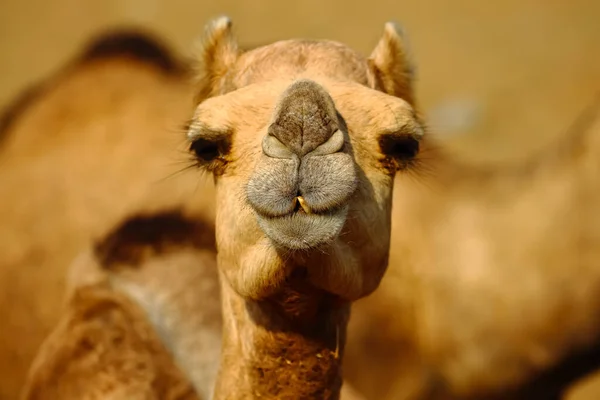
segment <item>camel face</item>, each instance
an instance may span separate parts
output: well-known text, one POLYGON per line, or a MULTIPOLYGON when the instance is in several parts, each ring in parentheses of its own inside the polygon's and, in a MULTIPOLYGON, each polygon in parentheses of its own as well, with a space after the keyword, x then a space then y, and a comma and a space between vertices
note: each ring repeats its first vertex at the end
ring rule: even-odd
MULTIPOLYGON (((218 194, 217 237, 220 257, 229 259, 224 264, 235 264, 240 272, 237 280, 271 287, 290 271, 282 271, 283 259, 300 258, 297 263, 324 263, 341 275, 353 276, 355 268, 363 273, 371 262, 380 271, 386 268, 389 242, 391 199, 394 173, 410 164, 417 155, 423 130, 411 105, 402 98, 385 93, 383 76, 375 61, 365 59, 346 46, 334 42, 291 40, 279 42, 240 54, 230 36, 227 24, 217 22, 209 33, 204 64, 209 98, 199 104, 190 125, 188 137, 199 164, 214 174, 218 194)), ((247 294, 256 293, 259 287, 251 285, 247 294)), ((382 274, 378 272, 374 280, 378 282, 382 274)))

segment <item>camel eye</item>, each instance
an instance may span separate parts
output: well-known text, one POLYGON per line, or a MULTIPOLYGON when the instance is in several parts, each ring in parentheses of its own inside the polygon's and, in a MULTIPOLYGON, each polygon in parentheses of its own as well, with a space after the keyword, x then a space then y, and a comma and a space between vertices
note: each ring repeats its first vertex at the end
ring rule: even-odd
POLYGON ((190 144, 190 151, 193 152, 198 161, 205 162, 209 162, 213 160, 221 155, 219 147, 219 143, 202 138, 198 138, 190 144))
POLYGON ((396 169, 400 170, 410 166, 419 153, 420 147, 419 140, 412 135, 394 133, 382 135, 379 140, 380 149, 385 156, 387 161, 393 161, 396 165, 396 169))
POLYGON ((225 138, 208 138, 198 137, 191 142, 189 149, 193 154, 198 166, 216 174, 220 174, 227 163, 226 156, 228 155, 230 148, 230 142, 225 138))
POLYGON ((230 151, 231 145, 230 141, 231 135, 228 130, 218 129, 209 127, 196 117, 189 120, 185 123, 184 129, 187 133, 188 140, 190 141, 189 148, 189 152, 192 153, 194 159, 197 166, 214 173, 218 173, 226 164, 226 157, 230 151))

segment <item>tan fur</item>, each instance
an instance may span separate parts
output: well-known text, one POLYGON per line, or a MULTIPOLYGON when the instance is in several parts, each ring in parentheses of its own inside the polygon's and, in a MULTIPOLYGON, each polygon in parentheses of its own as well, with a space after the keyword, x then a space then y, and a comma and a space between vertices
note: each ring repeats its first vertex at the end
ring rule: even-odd
MULTIPOLYGON (((597 336, 594 299, 598 298, 594 246, 597 241, 595 202, 597 167, 595 154, 586 153, 586 148, 597 148, 597 134, 586 135, 581 146, 570 147, 560 144, 567 152, 549 149, 549 157, 537 157, 538 162, 501 171, 458 165, 454 159, 442 158, 427 182, 418 183, 408 174, 397 178, 394 200, 390 270, 380 289, 355 306, 349 336, 347 371, 352 381, 370 398, 413 398, 427 395, 477 397, 484 393, 501 393, 504 386, 523 382, 532 376, 532 372, 556 364, 576 346, 584 346, 597 336)), ((234 77, 225 83, 231 87, 245 86, 249 82, 265 82, 278 67, 293 75, 295 63, 278 63, 278 57, 259 63, 272 52, 301 60, 306 49, 324 64, 330 48, 303 44, 286 54, 288 42, 281 43, 239 55, 238 61, 262 67, 241 69, 236 62, 234 77)), ((344 74, 367 85, 376 83, 375 74, 360 69, 360 59, 350 52, 338 66, 344 74)), ((339 276, 321 268, 319 280, 324 287, 337 293, 347 292, 348 284, 340 284, 339 276)), ((14 294, 22 290, 18 279, 11 279, 14 294)), ((347 296, 354 299, 361 290, 358 284, 347 296)), ((259 101, 277 97, 268 93, 253 99, 259 101)), ((49 311, 46 321, 54 321, 56 311, 49 311)), ((318 71, 319 62, 306 66, 311 71, 318 71)), ((47 277, 55 275, 58 268, 48 268, 47 277)), ((132 119, 133 127, 146 119, 132 119)), ((27 243, 24 237, 9 243, 27 243)), ((45 210, 38 205, 27 210, 45 210)), ((248 231, 247 236, 257 235, 257 231, 248 231)), ((40 286, 27 283, 39 292, 40 286)), ((378 113, 377 119, 391 114, 378 113)), ((597 126, 586 132, 599 132, 597 126)), ((48 299, 43 292, 37 299, 48 299)), ((357 151, 372 151, 357 146, 357 151)), ((234 348, 232 356, 241 354, 234 348)), ((57 145, 51 142, 45 149, 57 145)), ((51 249, 52 240, 45 243, 51 249)), ((345 271, 336 267, 330 271, 345 271)), ((152 153, 141 151, 140 156, 152 153)))
MULTIPOLYGON (((222 32, 222 24, 216 23, 208 34, 205 56, 207 68, 214 63, 214 53, 236 58, 226 73, 208 71, 205 76, 223 76, 222 82, 203 81, 210 88, 200 92, 217 94, 197 105, 188 136, 200 163, 214 174, 217 194, 216 234, 223 301, 224 331, 223 357, 215 391, 216 399, 232 399, 266 397, 284 399, 307 398, 336 399, 340 397, 341 370, 350 302, 369 294, 378 286, 387 265, 392 191, 396 156, 413 159, 417 150, 405 154, 383 153, 396 147, 381 145, 383 139, 394 142, 399 153, 407 142, 416 147, 423 134, 414 109, 406 101, 385 93, 372 78, 378 66, 390 67, 403 58, 390 33, 379 46, 377 59, 369 62, 348 47, 335 42, 293 40, 280 42, 240 54, 231 53, 230 35, 222 32), (308 214, 294 210, 295 196, 301 196, 305 208, 321 212, 308 214), (336 130, 342 131, 344 139, 339 145, 328 144, 336 130), (264 144, 277 142, 280 150, 272 153, 264 144), (339 187, 333 183, 348 182, 339 187)), ((388 69, 377 70, 385 79, 388 69)), ((389 86, 390 91, 402 90, 389 86)))
POLYGON ((195 59, 197 61, 196 70, 196 78, 199 89, 196 100, 200 101, 210 96, 220 93, 224 90, 225 79, 231 68, 234 64, 239 53, 237 43, 232 35, 231 28, 231 20, 227 17, 223 16, 212 21, 206 28, 206 33, 200 51, 201 54, 195 59), (206 86, 205 82, 211 83, 206 86))
POLYGON ((63 387, 71 388, 71 398, 93 398, 96 394, 110 389, 112 398, 200 398, 210 398, 219 362, 221 342, 221 322, 213 230, 211 226, 176 212, 157 213, 130 217, 98 242, 93 250, 80 255, 71 268, 69 290, 73 294, 63 315, 63 320, 44 344, 34 363, 27 386, 26 399, 41 398, 52 399, 51 390, 64 391, 63 387), (123 359, 143 371, 151 370, 150 378, 132 369, 118 368, 123 359), (83 342, 93 354, 82 353, 91 361, 80 361, 82 351, 70 347, 83 342), (143 339, 142 343, 119 339, 124 336, 137 334, 143 339), (126 324, 112 315, 115 307, 130 324, 126 324), (103 337, 87 326, 97 326, 101 329, 103 337), (85 380, 89 375, 103 378, 95 381, 85 380), (108 297, 112 303, 110 307, 105 306, 108 297), (49 374, 53 379, 42 378, 49 374), (66 370, 72 374, 59 373, 66 370))
POLYGON ((193 93, 185 75, 158 67, 152 62, 117 52, 77 61, 47 83, 3 134, 4 138, 0 150, 0 239, 2 254, 0 261, 0 314, 5 322, 0 330, 0 399, 15 399, 22 385, 25 374, 39 345, 58 320, 65 286, 66 268, 82 250, 130 213, 180 207, 213 218, 212 183, 194 173, 175 173, 188 165, 180 132, 192 106, 193 93))
POLYGON ((201 398, 211 398, 221 351, 221 324, 220 303, 213 227, 199 219, 183 215, 179 212, 164 212, 156 214, 133 216, 116 228, 95 246, 95 257, 102 268, 107 271, 109 284, 113 289, 127 294, 140 305, 176 363, 190 380, 201 398))
POLYGON ((403 37, 400 27, 391 22, 386 24, 383 36, 370 56, 370 61, 373 65, 374 78, 378 83, 386 92, 406 100, 413 105, 415 101, 414 92, 414 65, 407 47, 408 43, 403 37))
POLYGON ((79 287, 69 302, 60 322, 43 344, 32 367, 29 379, 22 398, 27 400, 44 399, 82 399, 145 399, 194 400, 198 399, 192 387, 174 364, 153 328, 146 320, 141 309, 126 296, 115 292, 103 284, 79 287))

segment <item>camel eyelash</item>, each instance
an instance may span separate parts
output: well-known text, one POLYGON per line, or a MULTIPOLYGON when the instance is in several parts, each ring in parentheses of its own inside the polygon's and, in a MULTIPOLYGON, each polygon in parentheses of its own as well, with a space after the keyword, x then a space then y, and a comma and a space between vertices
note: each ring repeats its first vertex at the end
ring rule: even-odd
POLYGON ((184 122, 181 125, 182 131, 186 133, 187 133, 192 129, 194 122, 193 118, 189 118, 191 119, 188 119, 184 122))

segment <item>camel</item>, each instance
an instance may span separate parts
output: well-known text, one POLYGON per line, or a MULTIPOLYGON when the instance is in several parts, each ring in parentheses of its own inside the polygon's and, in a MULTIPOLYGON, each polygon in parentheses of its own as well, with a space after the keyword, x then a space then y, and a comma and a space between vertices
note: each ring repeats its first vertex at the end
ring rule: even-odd
MULTIPOLYGON (((394 82, 387 74, 395 68, 404 68, 401 42, 393 26, 389 25, 370 63, 346 47, 332 42, 287 41, 257 49, 238 56, 227 19, 219 19, 209 29, 204 55, 208 100, 201 102, 195 112, 189 131, 191 147, 199 163, 215 175, 217 195, 222 199, 239 201, 238 192, 247 187, 247 200, 217 209, 216 230, 223 310, 223 348, 220 369, 214 392, 215 398, 275 397, 280 398, 339 398, 342 384, 341 368, 350 302, 370 293, 377 287, 387 265, 388 245, 393 177, 397 171, 408 168, 418 152, 418 144, 423 134, 416 112, 408 102, 380 91, 385 83, 394 82), (266 56, 274 51, 289 56, 279 58, 278 75, 271 72, 268 82, 262 73, 246 79, 245 87, 232 91, 222 89, 219 75, 226 63, 263 69, 266 56), (248 106, 258 124, 265 124, 275 114, 269 133, 263 137, 251 129, 259 126, 245 125, 248 130, 236 132, 236 137, 226 136, 226 129, 250 120, 242 107, 223 115, 224 105, 248 106), (362 104, 352 102, 358 92, 372 103, 392 110, 386 116, 364 114, 357 119, 349 112, 362 104), (252 176, 230 176, 237 157, 255 152, 256 170, 252 176), (276 184, 282 166, 287 177, 279 191, 294 190, 288 206, 279 198, 280 192, 261 197, 265 187, 276 184), (348 56, 356 60, 348 69, 344 63, 348 56), (298 63, 298 52, 306 52, 304 62, 298 63), (290 136, 290 129, 300 129, 298 134, 290 136), (347 241, 359 243, 360 247, 349 246, 347 241), (303 112, 303 107, 310 107, 309 115, 303 112), (309 123, 303 135, 301 125, 309 123), (234 145, 246 141, 245 148, 234 145), (239 225, 230 223, 233 217, 239 225)), ((406 90, 402 83, 389 86, 389 90, 406 90)))
MULTIPOLYGON (((81 383, 94 373, 89 371, 89 364, 84 363, 86 359, 98 357, 96 353, 99 348, 105 350, 108 345, 108 354, 116 353, 116 357, 112 358, 103 353, 102 359, 109 365, 99 365, 100 371, 111 370, 111 362, 119 363, 119 352, 129 345, 137 348, 144 347, 144 343, 139 344, 139 336, 150 336, 148 325, 141 321, 139 313, 127 300, 112 292, 108 293, 106 286, 92 287, 87 287, 76 289, 76 294, 70 297, 69 308, 62 321, 43 346, 30 374, 30 382, 25 394, 25 398, 39 398, 40 394, 49 395, 58 393, 62 395, 78 397, 82 395, 81 383), (104 330, 107 329, 120 331, 125 330, 131 334, 132 339, 116 349, 110 349, 110 343, 105 343, 112 336, 107 334, 97 338, 93 336, 88 327, 90 325, 97 328, 99 317, 102 323, 108 317, 110 323, 102 325, 104 330), (122 323, 124 318, 127 322, 136 321, 140 325, 136 328, 124 327, 112 320, 117 317, 84 313, 82 310, 101 308, 103 312, 113 312, 114 307, 118 308, 121 319, 117 321, 122 323), (85 347, 92 347, 92 355, 85 353, 81 354, 81 349, 72 345, 84 339, 85 347), (109 311, 103 310, 107 295, 114 306, 109 311), (56 370, 61 371, 65 369, 71 371, 71 375, 63 376, 56 376, 56 370), (100 342, 92 345, 88 342, 97 340, 100 342), (92 338, 86 337, 91 334, 92 338), (94 303, 99 301, 100 305, 94 303), (72 361, 69 356, 73 357, 72 361), (75 340, 71 339, 75 336, 75 340)), ((172 365, 164 366, 167 361, 155 338, 151 337, 145 345, 151 348, 145 352, 155 356, 154 362, 158 364, 154 371, 154 375, 162 376, 166 373, 171 382, 178 380, 176 371, 170 371, 172 365)), ((131 391, 140 386, 139 382, 134 382, 132 390, 131 384, 115 389, 115 382, 116 378, 111 381, 103 372, 97 382, 92 382, 91 386, 99 385, 98 392, 86 392, 85 396, 106 395, 109 388, 113 396, 116 392, 121 395, 131 395, 131 391)), ((330 397, 337 398, 340 390, 341 381, 339 376, 331 376, 335 379, 327 384, 332 385, 330 397)), ((341 143, 332 143, 337 146, 344 145, 344 139, 340 130, 338 134, 333 138, 341 143)), ((330 358, 335 355, 324 352, 316 354, 317 360, 330 358)), ((155 364, 142 354, 141 358, 150 369, 155 364)), ((345 388, 345 398, 355 397, 349 389, 345 388)), ((343 327, 339 327, 335 334, 344 334, 343 327)), ((295 396, 293 387, 289 387, 291 395, 295 396)), ((148 383, 148 377, 144 375, 145 382, 148 383)), ((335 354, 336 359, 341 358, 339 354, 335 354)), ((117 368, 115 372, 123 372, 117 368)), ((339 367, 337 360, 335 368, 339 367)), ((125 370, 125 374, 132 371, 125 370)), ((343 306, 340 311, 345 311, 343 306)), ((160 396, 166 395, 162 392, 160 396)), ((160 282, 158 279, 153 282, 160 282)), ((135 298, 135 293, 131 296, 135 298)))
POLYGON ((393 23, 386 24, 384 34, 368 59, 342 44, 329 41, 286 40, 245 52, 239 51, 227 16, 214 21, 207 30, 201 63, 200 95, 207 98, 196 107, 187 134, 199 167, 212 173, 215 182, 217 263, 220 275, 223 323, 223 353, 214 393, 215 399, 264 398, 295 399, 302 398, 339 399, 342 382, 341 370, 351 303, 375 291, 387 268, 394 175, 415 165, 424 131, 413 101, 409 69, 400 34, 393 23))
MULTIPOLYGON (((600 342, 600 320, 592 310, 600 310, 599 223, 598 200, 598 129, 591 120, 524 166, 492 170, 465 165, 421 138, 424 131, 412 90, 412 67, 399 32, 392 23, 367 61, 338 43, 286 41, 238 54, 226 20, 219 20, 210 35, 205 58, 208 99, 198 105, 188 132, 201 166, 213 173, 216 182, 218 263, 222 279, 225 354, 216 389, 221 398, 233 398, 226 393, 236 379, 237 390, 288 395, 277 383, 288 380, 288 368, 298 377, 294 364, 307 358, 300 350, 289 365, 269 359, 283 357, 281 348, 296 346, 301 339, 268 334, 274 327, 295 333, 316 320, 306 319, 295 329, 293 318, 307 318, 298 307, 318 307, 302 296, 315 296, 314 288, 348 301, 356 301, 375 291, 386 269, 390 230, 388 225, 395 171, 399 171, 394 199, 396 230, 390 258, 393 269, 382 290, 366 301, 366 331, 374 332, 371 316, 381 312, 385 297, 396 301, 394 309, 401 317, 389 322, 389 309, 385 310, 378 327, 388 321, 392 339, 408 341, 418 355, 408 374, 422 375, 429 396, 471 398, 544 398, 561 396, 566 386, 582 374, 600 366, 594 349, 600 342), (430 180, 409 173, 424 159, 418 156, 420 147, 429 157, 430 180), (311 151, 322 157, 339 156, 328 168, 309 164, 311 151), (511 240, 514 221, 517 217, 524 236, 519 242, 511 240), (355 156, 354 171, 340 156, 330 148, 355 156), (335 136, 347 127, 351 152, 335 136), (334 218, 316 221, 313 214, 332 211, 338 209, 334 218), (290 310, 278 290, 289 291, 295 302, 290 310), (559 372, 562 363, 586 366, 573 372, 559 372), (483 273, 492 274, 486 285, 478 279, 483 273), (557 290, 564 291, 556 301, 548 301, 557 290), (564 321, 563 329, 555 330, 556 321, 564 321), (276 304, 266 304, 264 299, 273 297, 276 304), (328 248, 312 253, 325 242, 328 248)), ((335 356, 344 350, 345 319, 333 305, 317 336, 335 356)), ((355 346, 365 357, 354 359, 355 377, 364 374, 365 362, 373 353, 369 346, 355 346)), ((300 397, 324 393, 305 385, 293 393, 300 397)), ((405 350, 392 363, 403 368, 410 352, 405 350)), ((389 389, 395 375, 379 374, 386 383, 375 386, 389 389)), ((321 366, 324 377, 338 366, 321 366)), ((369 398, 384 398, 371 392, 357 388, 369 398)))
POLYGON ((210 398, 219 362, 221 343, 221 321, 213 226, 196 218, 191 218, 176 211, 131 216, 77 257, 70 268, 67 289, 67 303, 60 322, 44 342, 32 365, 22 398, 27 400, 42 399, 90 399, 99 398, 130 399, 141 398, 198 400, 210 398))
MULTIPOLYGON (((576 140, 569 136, 534 162, 508 170, 487 169, 460 165, 450 157, 439 154, 422 141, 423 154, 434 154, 437 159, 427 158, 428 165, 436 162, 434 173, 419 176, 420 184, 409 174, 401 174, 396 180, 392 221, 392 243, 389 270, 379 289, 354 305, 345 354, 345 375, 369 398, 433 398, 487 398, 503 393, 506 386, 518 386, 560 361, 574 350, 594 344, 594 319, 586 312, 594 309, 595 277, 593 264, 579 264, 578 275, 571 275, 561 261, 574 256, 574 240, 561 241, 542 225, 553 221, 546 216, 558 209, 574 213, 571 203, 590 206, 594 194, 593 173, 597 170, 592 151, 596 137, 589 134, 576 140), (514 232, 505 225, 516 220, 528 228, 521 238, 540 238, 542 246, 529 240, 512 240, 514 232), (557 330, 553 325, 552 312, 561 320, 567 316, 574 319, 557 330), (524 306, 536 309, 540 314, 529 312, 526 319, 516 315, 524 306), (511 274, 526 261, 531 263, 531 269, 518 269, 520 282, 511 274), (490 252, 490 247, 510 246, 515 252, 490 252), (551 199, 561 204, 546 202, 545 189, 554 189, 551 199), (510 213, 508 205, 519 206, 517 215, 510 213), (451 254, 450 264, 437 254, 451 254), (563 287, 569 289, 558 296, 552 294, 563 287), (389 318, 390 312, 398 316, 395 320, 389 318), (515 266, 508 271, 502 270, 506 266, 515 266)), ((582 255, 593 258, 593 207, 584 222, 563 213, 557 223, 564 238, 584 238, 582 255)), ((218 175, 227 173, 226 160, 217 158, 202 164, 218 175)), ((193 147, 203 155, 218 154, 222 149, 209 141, 193 147)), ((266 149, 289 155, 270 138, 266 149)), ((219 74, 208 76, 210 80, 226 77, 230 71, 221 70, 219 74)), ((298 210, 308 205, 305 198, 296 201, 298 210)), ((220 96, 202 86, 208 96, 220 96)), ((598 132, 597 122, 595 127, 581 131, 598 132)), ((241 54, 236 59, 238 63, 249 55, 241 54)), ((201 128, 192 121, 191 130, 201 128)), ((323 285, 332 283, 323 278, 323 285)))
POLYGON ((44 82, 17 107, 10 108, 3 119, 0 148, 0 220, 0 240, 2 252, 0 263, 0 312, 5 322, 0 330, 0 399, 15 399, 23 386, 27 371, 41 343, 56 325, 63 310, 67 268, 81 251, 133 213, 156 212, 177 208, 191 215, 202 215, 208 222, 214 219, 214 193, 212 181, 190 173, 175 173, 189 164, 187 160, 182 164, 182 154, 187 154, 185 139, 181 137, 182 123, 193 109, 194 92, 189 84, 190 69, 158 39, 148 33, 129 30, 108 32, 92 40, 77 57, 44 82))

